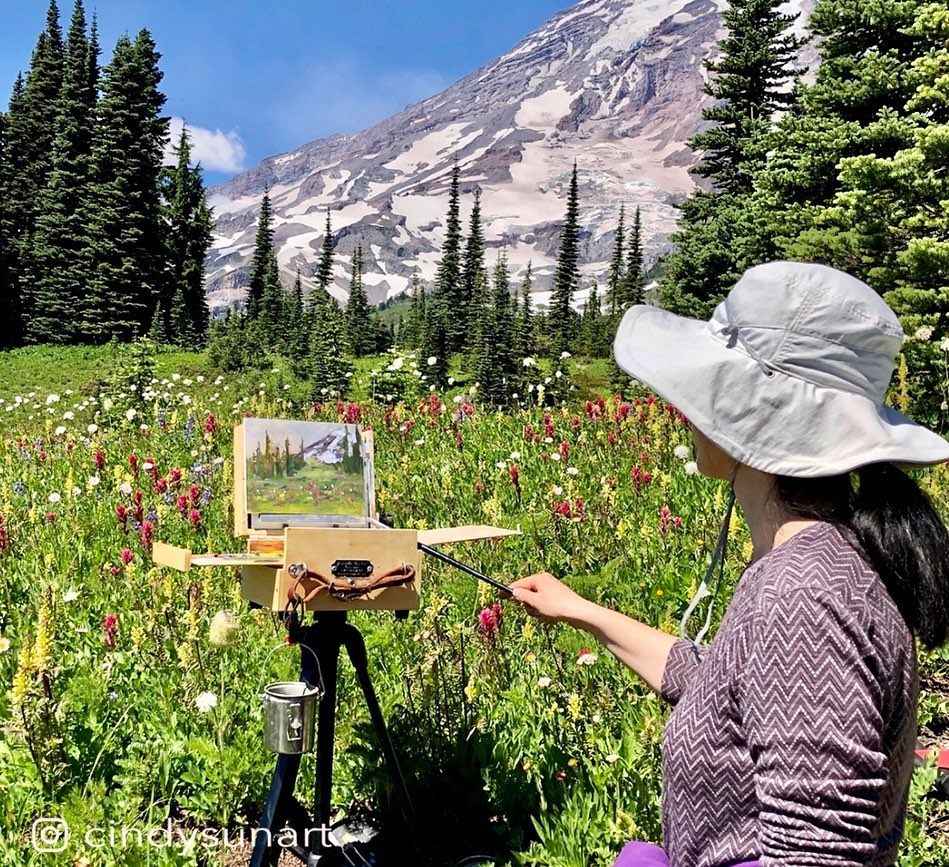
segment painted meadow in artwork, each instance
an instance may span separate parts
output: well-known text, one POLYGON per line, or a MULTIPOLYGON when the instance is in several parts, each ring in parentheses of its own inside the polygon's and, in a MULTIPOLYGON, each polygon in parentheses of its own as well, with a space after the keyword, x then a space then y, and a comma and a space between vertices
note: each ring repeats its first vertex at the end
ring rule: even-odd
POLYGON ((355 425, 267 419, 246 419, 244 447, 248 511, 257 514, 325 516, 330 519, 341 517, 364 517, 367 513, 365 466, 358 429, 355 425))

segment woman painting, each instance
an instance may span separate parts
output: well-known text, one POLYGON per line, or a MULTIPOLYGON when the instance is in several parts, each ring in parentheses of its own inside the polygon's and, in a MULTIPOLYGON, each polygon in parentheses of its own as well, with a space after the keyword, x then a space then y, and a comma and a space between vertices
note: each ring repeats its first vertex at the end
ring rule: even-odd
MULTIPOLYGON (((896 316, 875 292, 854 277, 821 265, 776 262, 749 269, 706 323, 678 317, 657 308, 638 306, 625 313, 613 347, 619 366, 676 406, 690 420, 700 472, 728 482, 750 529, 754 552, 710 646, 673 636, 584 600, 549 573, 515 581, 512 594, 536 617, 585 629, 674 706, 663 741, 663 846, 629 843, 616 867, 652 864, 691 867, 893 864, 902 834, 916 734, 917 673, 914 637, 929 648, 945 642, 949 620, 949 533, 916 483, 897 466, 920 466, 949 460, 949 443, 883 404, 903 335, 896 316)), ((704 581, 691 608, 708 592, 704 581)))

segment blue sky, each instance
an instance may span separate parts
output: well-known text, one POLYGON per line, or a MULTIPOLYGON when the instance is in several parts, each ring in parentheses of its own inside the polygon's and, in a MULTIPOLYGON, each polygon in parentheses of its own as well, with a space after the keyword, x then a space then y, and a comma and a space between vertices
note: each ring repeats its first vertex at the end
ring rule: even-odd
MULTIPOLYGON (((97 12, 105 62, 119 33, 149 27, 162 54, 167 113, 195 128, 196 143, 210 182, 218 182, 272 154, 283 152, 322 136, 359 130, 438 90, 504 52, 559 10, 572 4, 566 0, 328 0, 85 0, 87 13, 97 12)), ((44 23, 47 0, 3 0, 0 15, 0 106, 5 107, 17 72, 26 69, 34 42, 44 23)), ((67 27, 74 0, 59 0, 64 31, 67 27)))

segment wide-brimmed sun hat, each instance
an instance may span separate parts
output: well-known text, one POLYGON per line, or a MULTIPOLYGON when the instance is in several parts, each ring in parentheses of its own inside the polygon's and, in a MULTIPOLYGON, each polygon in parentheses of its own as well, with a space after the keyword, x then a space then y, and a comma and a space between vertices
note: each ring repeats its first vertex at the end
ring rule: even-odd
POLYGON ((830 267, 810 263, 772 262, 748 269, 707 322, 681 317, 650 305, 637 305, 625 313, 614 340, 614 354, 619 367, 675 406, 708 438, 742 464, 773 474, 802 477, 830 476, 876 462, 892 462, 902 466, 929 465, 949 460, 949 441, 883 403, 904 335, 896 315, 875 291, 858 279, 830 267))

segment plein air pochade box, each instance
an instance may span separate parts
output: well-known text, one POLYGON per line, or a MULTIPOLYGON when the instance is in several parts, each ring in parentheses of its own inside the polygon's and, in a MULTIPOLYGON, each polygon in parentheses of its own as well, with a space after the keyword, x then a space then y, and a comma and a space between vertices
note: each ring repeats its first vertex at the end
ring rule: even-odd
POLYGON ((424 530, 394 529, 381 524, 376 513, 372 432, 351 424, 273 419, 245 418, 234 430, 234 472, 233 497, 235 537, 247 539, 245 553, 200 553, 156 541, 152 551, 155 563, 183 571, 196 567, 240 567, 242 598, 271 610, 285 610, 301 568, 320 579, 307 585, 317 589, 302 607, 311 611, 387 610, 402 611, 418 608, 423 565, 420 547, 499 538, 518 532, 480 524, 424 530), (411 580, 362 592, 379 578, 391 574, 411 575, 411 580))

